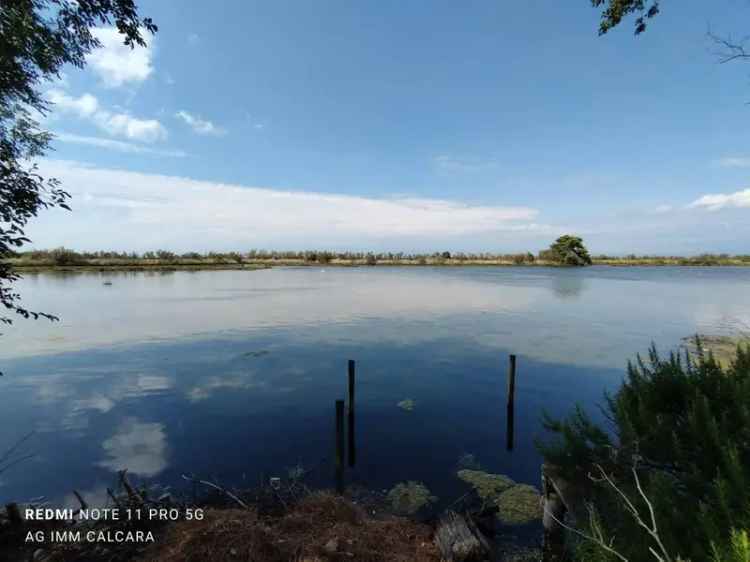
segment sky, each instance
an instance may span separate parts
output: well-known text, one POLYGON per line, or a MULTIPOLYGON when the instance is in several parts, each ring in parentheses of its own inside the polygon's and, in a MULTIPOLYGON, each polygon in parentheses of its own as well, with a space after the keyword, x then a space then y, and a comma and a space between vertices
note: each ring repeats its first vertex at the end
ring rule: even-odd
POLYGON ((635 38, 631 19, 604 37, 597 36, 599 12, 587 1, 530 0, 526 2, 428 0, 221 2, 138 1, 141 15, 151 17, 160 29, 145 48, 126 49, 112 27, 95 30, 103 46, 88 57, 86 69, 65 68, 60 79, 43 85, 46 97, 56 105, 42 125, 55 134, 54 150, 38 163, 42 173, 59 178, 72 196, 72 211, 44 211, 26 229, 37 249, 64 246, 81 250, 246 251, 252 249, 305 249, 502 252, 537 251, 563 233, 579 234, 593 253, 690 255, 705 252, 750 253, 750 146, 746 145, 750 111, 750 64, 720 64, 706 32, 745 37, 750 6, 742 0, 690 0, 665 4, 646 32, 635 38))

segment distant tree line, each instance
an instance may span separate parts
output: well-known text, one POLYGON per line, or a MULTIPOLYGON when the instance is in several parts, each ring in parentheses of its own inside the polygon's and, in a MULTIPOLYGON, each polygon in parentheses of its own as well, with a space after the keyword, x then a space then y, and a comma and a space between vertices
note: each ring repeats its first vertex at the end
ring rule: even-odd
POLYGON ((17 252, 13 260, 14 264, 69 266, 93 264, 155 262, 162 264, 201 263, 238 264, 253 262, 291 261, 325 265, 338 262, 374 265, 379 263, 438 264, 449 264, 458 265, 468 262, 493 262, 520 265, 549 264, 572 265, 605 264, 610 263, 619 264, 688 265, 701 266, 734 263, 750 263, 750 255, 704 254, 690 257, 680 256, 629 255, 617 256, 602 254, 591 256, 585 250, 574 241, 565 240, 537 253, 451 252, 447 251, 427 253, 390 252, 338 251, 323 250, 287 251, 252 249, 245 252, 187 252, 179 253, 161 249, 143 252, 97 251, 93 252, 79 251, 63 248, 17 252))

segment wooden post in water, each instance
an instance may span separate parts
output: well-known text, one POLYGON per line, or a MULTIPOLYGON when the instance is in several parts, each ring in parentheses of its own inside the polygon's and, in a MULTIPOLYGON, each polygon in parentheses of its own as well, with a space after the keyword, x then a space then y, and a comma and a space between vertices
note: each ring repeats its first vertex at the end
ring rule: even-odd
POLYGON ((508 451, 512 451, 514 444, 514 401, 515 385, 516 363, 516 356, 510 353, 509 358, 508 383, 507 389, 506 428, 506 447, 508 451))
POLYGON ((17 503, 7 503, 6 506, 6 510, 9 522, 13 525, 20 525, 23 523, 23 519, 21 515, 21 512, 17 503))
POLYGON ((336 400, 336 446, 335 467, 336 489, 337 493, 342 494, 344 490, 343 474, 344 470, 344 400, 336 400))
POLYGON ((355 360, 348 360, 348 378, 349 398, 348 421, 348 463, 349 467, 354 467, 356 462, 355 439, 355 410, 354 406, 355 402, 355 360))

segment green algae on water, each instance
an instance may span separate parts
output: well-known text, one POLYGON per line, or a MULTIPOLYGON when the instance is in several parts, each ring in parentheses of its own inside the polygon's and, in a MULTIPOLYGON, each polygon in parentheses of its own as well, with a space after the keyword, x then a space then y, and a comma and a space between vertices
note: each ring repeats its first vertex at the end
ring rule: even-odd
POLYGON ((435 502, 439 499, 432 495, 429 490, 423 483, 414 481, 409 481, 396 484, 389 492, 387 496, 388 503, 395 512, 406 515, 412 515, 428 505, 435 502))
POLYGON ((403 410, 409 412, 413 411, 415 406, 415 401, 411 399, 406 399, 397 403, 397 406, 403 410))
POLYGON ((519 484, 505 475, 488 473, 483 471, 466 469, 458 471, 457 475, 462 480, 468 483, 476 490, 477 494, 484 502, 496 505, 498 509, 497 518, 506 525, 522 525, 540 519, 542 515, 539 492, 535 487, 525 484, 519 484))

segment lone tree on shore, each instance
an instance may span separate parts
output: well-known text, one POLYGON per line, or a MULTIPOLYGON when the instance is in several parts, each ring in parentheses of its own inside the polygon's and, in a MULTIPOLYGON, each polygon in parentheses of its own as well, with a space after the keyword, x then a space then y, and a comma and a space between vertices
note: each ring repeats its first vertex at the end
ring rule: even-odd
MULTIPOLYGON (((14 250, 29 241, 24 232, 27 222, 41 210, 52 207, 66 208, 69 195, 54 178, 41 178, 33 161, 47 152, 52 136, 49 132, 40 129, 34 114, 46 114, 51 108, 50 102, 44 99, 41 87, 44 82, 60 76, 60 69, 67 63, 79 68, 85 67, 86 55, 101 45, 91 31, 95 26, 114 24, 128 46, 145 45, 144 33, 156 33, 157 28, 150 18, 140 18, 134 0, 3 0, 0 10, 0 304, 6 309, 25 317, 56 319, 52 315, 30 311, 19 305, 19 296, 11 286, 19 277, 6 260, 14 255, 14 250)), ((0 323, 12 323, 10 318, 0 315, 0 323)))
POLYGON ((563 265, 576 266, 580 266, 591 265, 592 260, 580 237, 569 235, 563 235, 552 244, 549 249, 540 252, 540 258, 556 262, 563 265))

